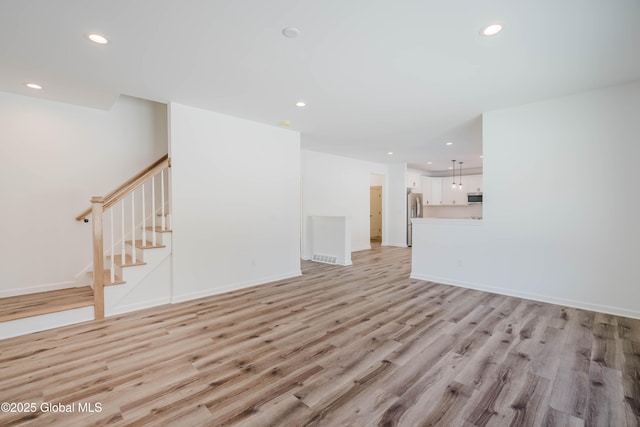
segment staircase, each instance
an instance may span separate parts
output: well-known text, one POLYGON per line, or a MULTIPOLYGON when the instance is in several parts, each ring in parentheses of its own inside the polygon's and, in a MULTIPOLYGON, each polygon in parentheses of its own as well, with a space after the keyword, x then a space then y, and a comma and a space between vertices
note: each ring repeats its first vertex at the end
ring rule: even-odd
MULTIPOLYGON (((113 261, 114 275, 111 281, 111 270, 105 270, 104 276, 104 316, 111 316, 158 305, 170 303, 171 289, 167 280, 158 280, 156 276, 160 276, 166 278, 170 277, 170 259, 172 243, 170 228, 158 228, 147 227, 146 236, 154 234, 155 238, 151 240, 136 240, 135 244, 130 240, 125 241, 124 261, 121 252, 115 255, 113 261)), ((111 265, 111 256, 106 256, 106 265, 111 265)))
POLYGON ((78 216, 76 220, 91 224, 93 239, 93 264, 88 273, 79 275, 77 287, 0 299, 0 339, 102 318, 170 302, 170 258, 172 246, 169 159, 166 155, 104 197, 91 198, 92 207, 78 216))

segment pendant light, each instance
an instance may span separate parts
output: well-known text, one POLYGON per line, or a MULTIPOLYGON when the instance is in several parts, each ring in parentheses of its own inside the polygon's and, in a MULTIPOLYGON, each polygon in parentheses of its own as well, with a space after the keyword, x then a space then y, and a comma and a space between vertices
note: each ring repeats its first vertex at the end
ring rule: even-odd
POLYGON ((463 188, 462 181, 462 167, 463 163, 461 160, 459 163, 459 189, 461 192, 463 188))
POLYGON ((452 160, 452 180, 453 178, 452 185, 452 189, 454 190, 456 189, 455 176, 455 164, 456 160, 452 160))

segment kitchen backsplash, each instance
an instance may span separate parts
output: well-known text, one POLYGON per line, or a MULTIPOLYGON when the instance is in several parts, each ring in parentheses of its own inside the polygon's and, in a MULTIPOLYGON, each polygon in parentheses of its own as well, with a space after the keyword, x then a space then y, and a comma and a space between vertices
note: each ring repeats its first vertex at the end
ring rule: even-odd
POLYGON ((424 217, 437 218, 466 219, 467 218, 478 218, 482 217, 483 207, 480 203, 480 205, 454 206, 424 206, 424 217))

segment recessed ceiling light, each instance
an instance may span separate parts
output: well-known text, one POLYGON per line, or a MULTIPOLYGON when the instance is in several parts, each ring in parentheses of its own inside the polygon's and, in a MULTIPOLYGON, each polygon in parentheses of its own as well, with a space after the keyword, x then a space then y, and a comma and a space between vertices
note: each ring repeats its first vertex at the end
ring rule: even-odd
POLYGON ((483 155, 478 156, 481 158, 483 158, 483 155))
POLYGON ((290 126, 291 122, 287 120, 283 120, 278 123, 282 126, 286 127, 290 126))
POLYGON ((426 163, 429 165, 433 164, 432 163, 431 161, 426 163))
POLYGON ((285 27, 282 31, 283 36, 284 36, 288 38, 295 38, 299 36, 300 32, 299 28, 293 27, 285 27))
POLYGON ((89 40, 97 44, 105 45, 109 43, 108 39, 105 37, 99 34, 92 33, 87 36, 89 40))
POLYGON ((449 171, 450 170, 454 168, 451 166, 448 167, 449 171))
POLYGON ((481 35, 486 36, 492 36, 499 33, 503 28, 501 24, 491 24, 481 30, 481 35))
POLYGON ((446 145, 449 146, 453 145, 453 142, 447 142, 446 145))
POLYGON ((40 85, 33 83, 26 83, 25 85, 29 88, 39 90, 43 89, 44 88, 40 85))
POLYGON ((386 154, 390 155, 393 155, 393 152, 389 152, 386 154))
POLYGON ((306 103, 301 101, 300 101, 296 103, 296 106, 301 107, 305 107, 306 105, 306 103))

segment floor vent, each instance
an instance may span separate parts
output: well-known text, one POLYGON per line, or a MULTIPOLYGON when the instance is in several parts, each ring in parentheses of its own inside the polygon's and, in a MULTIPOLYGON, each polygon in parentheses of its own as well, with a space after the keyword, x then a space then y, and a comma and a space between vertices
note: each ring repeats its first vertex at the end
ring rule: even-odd
POLYGON ((312 262, 313 261, 330 264, 337 264, 337 256, 333 255, 320 254, 314 253, 312 258, 312 262))

